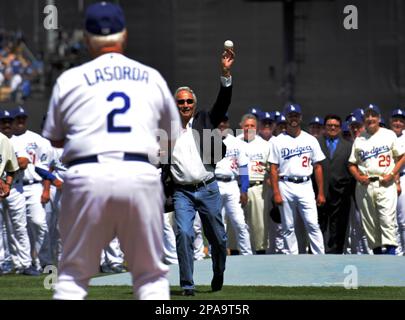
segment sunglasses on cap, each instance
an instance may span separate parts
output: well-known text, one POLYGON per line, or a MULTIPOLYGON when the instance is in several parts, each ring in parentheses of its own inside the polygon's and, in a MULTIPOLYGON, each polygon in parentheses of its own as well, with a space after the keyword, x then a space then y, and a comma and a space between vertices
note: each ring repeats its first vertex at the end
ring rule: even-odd
POLYGON ((194 100, 192 99, 178 99, 177 102, 178 105, 184 105, 185 103, 186 101, 187 103, 188 104, 193 104, 194 102, 194 100))

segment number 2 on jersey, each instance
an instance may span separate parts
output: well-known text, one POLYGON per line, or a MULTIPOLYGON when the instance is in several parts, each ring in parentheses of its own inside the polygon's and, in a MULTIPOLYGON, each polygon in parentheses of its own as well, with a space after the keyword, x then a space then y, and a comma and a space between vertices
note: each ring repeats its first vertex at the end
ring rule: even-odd
POLYGON ((379 161, 379 167, 389 167, 391 162, 391 159, 390 155, 381 155, 378 157, 379 161))
POLYGON ((307 168, 305 167, 309 167, 310 163, 310 158, 306 156, 303 156, 302 159, 302 167, 307 168))
POLYGON ((108 132, 122 133, 127 132, 131 132, 131 127, 127 126, 115 126, 114 123, 114 116, 118 114, 123 114, 127 112, 129 110, 130 106, 130 98, 123 92, 113 92, 107 97, 107 101, 112 101, 117 98, 121 98, 124 102, 124 106, 121 108, 116 108, 109 112, 107 116, 107 128, 108 132))

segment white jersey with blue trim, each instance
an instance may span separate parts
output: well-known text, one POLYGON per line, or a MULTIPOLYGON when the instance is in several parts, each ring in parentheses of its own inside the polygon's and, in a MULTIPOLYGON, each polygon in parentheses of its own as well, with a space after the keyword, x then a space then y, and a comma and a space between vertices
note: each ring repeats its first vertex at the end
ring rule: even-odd
MULTIPOLYGON (((28 159, 29 162, 31 158, 30 156, 27 152, 24 144, 22 139, 18 139, 17 137, 13 135, 10 139, 10 141, 13 146, 17 159, 20 158, 24 158, 28 159)), ((14 185, 22 183, 24 174, 24 170, 19 169, 14 176, 13 183, 14 185)))
POLYGON ((385 128, 380 128, 377 132, 371 135, 365 131, 361 133, 359 137, 356 138, 353 144, 351 154, 349 158, 349 162, 357 165, 362 174, 370 176, 380 176, 389 174, 393 169, 395 165, 394 157, 397 157, 405 153, 405 149, 404 144, 402 144, 393 131, 385 128))
POLYGON ((215 174, 230 177, 236 178, 239 174, 239 167, 248 165, 249 161, 244 146, 244 142, 238 139, 233 136, 228 134, 223 141, 226 147, 226 153, 224 157, 216 165, 215 174))
POLYGON ((26 132, 18 136, 13 136, 13 139, 20 145, 24 148, 29 157, 29 163, 27 167, 24 171, 24 181, 42 181, 42 179, 35 171, 35 167, 41 168, 45 170, 49 170, 51 160, 53 151, 51 146, 50 141, 44 138, 38 134, 27 129, 26 132))
POLYGON ((258 135, 251 141, 247 142, 243 141, 244 137, 242 133, 236 137, 241 140, 244 147, 246 151, 247 156, 249 159, 248 172, 249 170, 249 181, 263 181, 266 170, 266 162, 269 156, 270 150, 270 146, 269 142, 265 140, 258 135))
POLYGON ((297 137, 293 137, 285 132, 279 134, 278 136, 271 140, 272 150, 268 159, 268 162, 279 165, 279 176, 294 176, 298 177, 309 176, 313 173, 313 164, 321 161, 325 159, 325 156, 321 149, 319 143, 315 137, 302 130, 297 137))
POLYGON ((64 140, 64 152, 62 160, 66 163, 74 159, 111 152, 121 152, 138 153, 149 155, 151 161, 157 160, 159 145, 157 141, 157 135, 167 134, 169 139, 174 140, 180 131, 181 126, 179 114, 172 95, 165 81, 158 71, 118 53, 106 53, 91 61, 75 68, 66 71, 58 78, 53 90, 43 134, 47 138, 56 141, 64 140))

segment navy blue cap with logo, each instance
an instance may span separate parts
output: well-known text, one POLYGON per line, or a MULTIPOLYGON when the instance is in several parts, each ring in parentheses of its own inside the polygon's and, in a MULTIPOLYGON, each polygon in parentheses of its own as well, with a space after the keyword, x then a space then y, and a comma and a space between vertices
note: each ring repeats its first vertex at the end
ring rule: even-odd
POLYGON ((263 112, 260 108, 256 107, 251 107, 248 109, 248 113, 251 114, 255 115, 258 119, 260 119, 263 113, 263 112))
POLYGON ((125 19, 124 14, 122 9, 119 5, 109 2, 99 2, 91 5, 87 8, 85 18, 85 27, 86 31, 94 35, 99 35, 104 36, 112 34, 118 33, 124 30, 125 26, 125 19))
POLYGON ((10 119, 13 120, 14 118, 11 112, 10 112, 6 110, 2 111, 4 110, 0 111, 0 120, 6 119, 10 119))
POLYGON ((300 105, 296 104, 289 104, 285 106, 283 113, 286 116, 291 113, 295 113, 302 114, 301 107, 300 105))
POLYGON ((312 118, 311 119, 309 123, 309 124, 313 124, 324 125, 324 119, 321 117, 316 116, 312 118))
POLYGON ((361 118, 357 117, 353 115, 348 118, 347 122, 349 126, 356 123, 358 124, 362 124, 363 122, 363 118, 361 118))
POLYGON ((398 109, 393 110, 391 116, 392 117, 401 117, 405 118, 405 111, 401 110, 403 109, 398 108, 398 109))
POLYGON ((278 124, 285 123, 286 121, 286 119, 284 114, 280 114, 280 115, 276 120, 276 124, 278 124))
POLYGON ((273 122, 275 121, 275 117, 273 113, 269 112, 263 112, 260 116, 260 121, 265 122, 273 122))
POLYGON ((24 108, 21 106, 19 106, 11 111, 11 116, 12 114, 13 118, 20 117, 28 117, 28 115, 24 108))
POLYGON ((368 112, 373 111, 375 113, 379 115, 381 115, 381 113, 380 109, 377 105, 373 104, 369 104, 369 106, 364 109, 364 114, 366 114, 368 112))
POLYGON ((342 124, 342 132, 347 132, 351 131, 349 129, 349 125, 347 121, 344 121, 342 124))

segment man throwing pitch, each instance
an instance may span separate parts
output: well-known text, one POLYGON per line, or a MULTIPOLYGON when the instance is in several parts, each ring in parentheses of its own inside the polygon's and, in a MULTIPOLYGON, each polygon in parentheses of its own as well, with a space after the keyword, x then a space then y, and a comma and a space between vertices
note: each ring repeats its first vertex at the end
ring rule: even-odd
POLYGON ((180 128, 180 118, 172 97, 165 81, 157 71, 123 55, 127 36, 123 11, 120 6, 106 2, 90 4, 85 15, 86 42, 93 60, 63 73, 58 79, 54 87, 43 135, 51 140, 54 147, 64 147, 63 161, 68 165, 61 203, 60 228, 63 249, 59 269, 59 276, 54 295, 54 299, 81 299, 85 298, 90 277, 98 272, 100 252, 116 235, 119 239, 133 277, 133 292, 137 299, 169 299, 168 267, 162 263, 163 249, 162 229, 163 203, 163 193, 157 168, 150 163, 158 152, 157 129, 164 129, 174 139, 180 128))

